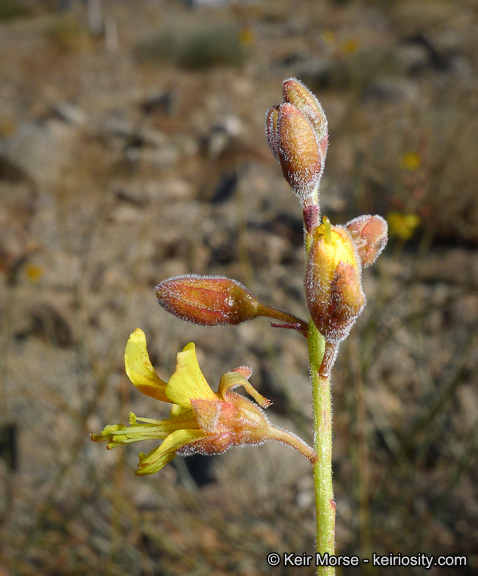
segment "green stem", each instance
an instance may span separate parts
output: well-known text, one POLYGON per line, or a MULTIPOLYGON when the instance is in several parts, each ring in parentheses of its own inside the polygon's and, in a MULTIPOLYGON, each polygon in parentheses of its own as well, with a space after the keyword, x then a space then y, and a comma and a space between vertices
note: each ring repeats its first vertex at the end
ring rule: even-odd
MULTIPOLYGON (((323 338, 311 320, 309 326, 308 340, 313 403, 314 425, 314 448, 317 454, 317 459, 313 466, 316 507, 316 550, 323 558, 326 553, 331 557, 335 552, 335 515, 336 507, 333 494, 332 473, 332 413, 329 369, 324 370, 323 359, 331 354, 323 338)), ((335 574, 335 568, 331 566, 319 566, 317 568, 317 576, 330 576, 335 574)))
MULTIPOLYGON (((308 341, 314 424, 314 448, 317 454, 317 460, 313 463, 314 485, 316 508, 316 552, 323 557, 326 553, 330 556, 335 555, 335 520, 336 508, 333 491, 332 476, 332 411, 330 381, 330 371, 335 359, 335 347, 326 342, 310 317, 309 320, 308 341)), ((309 227, 305 226, 305 249, 307 258, 312 246, 314 227, 319 224, 318 216, 313 225, 309 227)), ((317 576, 333 576, 335 572, 335 567, 317 565, 317 576)), ((318 196, 315 200, 318 206, 318 196)))

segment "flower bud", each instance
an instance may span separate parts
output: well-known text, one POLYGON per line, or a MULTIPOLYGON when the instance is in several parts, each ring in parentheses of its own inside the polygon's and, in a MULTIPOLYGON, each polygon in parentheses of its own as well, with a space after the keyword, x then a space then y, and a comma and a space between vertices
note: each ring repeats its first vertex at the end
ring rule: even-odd
POLYGON ((307 301, 312 320, 327 342, 338 343, 346 338, 365 305, 365 296, 363 292, 361 280, 361 264, 350 234, 345 227, 337 226, 331 226, 327 218, 326 222, 315 229, 312 245, 308 257, 305 276, 305 288, 307 301))
POLYGON ((346 227, 352 238, 363 267, 367 267, 374 263, 387 244, 388 237, 387 232, 388 228, 386 220, 380 216, 363 215, 356 218, 347 223, 346 227))
POLYGON ((268 142, 270 148, 276 160, 280 162, 279 152, 278 123, 278 116, 279 106, 275 106, 270 108, 266 114, 266 135, 268 142))
POLYGON ((320 151, 323 166, 325 159, 328 143, 328 123, 323 109, 318 100, 307 88, 303 83, 294 78, 288 78, 283 83, 283 90, 284 102, 289 102, 302 112, 313 126, 320 151))
POLYGON ((234 325, 261 315, 261 306, 256 297, 237 281, 225 277, 215 276, 182 275, 168 279, 160 283, 155 289, 158 302, 168 312, 184 320, 205 326, 234 325))
POLYGON ((300 82, 292 78, 285 81, 283 85, 284 103, 269 110, 266 119, 266 133, 269 145, 275 157, 280 163, 284 177, 304 205, 307 201, 318 189, 324 166, 328 140, 327 131, 327 122, 321 106, 313 94, 300 82))

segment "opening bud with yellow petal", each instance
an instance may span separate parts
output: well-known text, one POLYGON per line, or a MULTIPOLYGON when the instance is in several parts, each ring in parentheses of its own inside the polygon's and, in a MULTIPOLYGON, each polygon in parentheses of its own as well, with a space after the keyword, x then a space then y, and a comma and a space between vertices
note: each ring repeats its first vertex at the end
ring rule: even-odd
POLYGON ((324 166, 328 142, 327 121, 323 110, 315 96, 300 82, 292 77, 283 82, 284 103, 269 110, 266 117, 266 133, 269 145, 274 155, 281 165, 283 176, 304 205, 309 205, 313 200, 314 195, 317 194, 324 166))
POLYGON ((362 266, 367 267, 374 263, 387 244, 388 236, 388 226, 386 220, 378 215, 364 215, 356 218, 347 223, 346 227, 350 234, 356 247, 362 266))
POLYGON ((306 264, 305 287, 307 302, 312 320, 327 342, 337 344, 347 337, 351 328, 362 311, 365 304, 365 296, 362 288, 361 275, 362 266, 350 233, 344 226, 331 226, 328 218, 324 218, 324 222, 313 231, 313 240, 306 264))
POLYGON ((197 324, 206 326, 235 325, 260 316, 265 316, 287 323, 281 326, 294 329, 306 335, 308 327, 307 323, 300 319, 283 311, 267 306, 259 302, 258 298, 236 280, 220 276, 183 275, 170 278, 160 283, 155 289, 158 302, 166 311, 184 320, 197 324))

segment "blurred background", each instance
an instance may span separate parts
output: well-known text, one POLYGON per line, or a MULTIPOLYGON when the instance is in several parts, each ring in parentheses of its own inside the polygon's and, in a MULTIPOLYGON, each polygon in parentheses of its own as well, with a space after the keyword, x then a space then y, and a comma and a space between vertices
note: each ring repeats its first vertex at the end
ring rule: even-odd
MULTIPOLYGON (((159 281, 179 273, 222 274, 243 282, 265 302, 306 318, 301 211, 269 150, 264 135, 265 111, 282 100, 281 82, 291 75, 303 80, 319 97, 329 119, 330 145, 321 193, 322 212, 337 224, 363 213, 378 213, 389 219, 390 243, 374 267, 363 273, 368 305, 342 349, 333 374, 334 422, 334 481, 337 505, 337 551, 341 554, 467 554, 467 568, 432 568, 428 574, 476 574, 478 567, 478 394, 477 383, 478 257, 478 34, 478 6, 475 0, 374 1, 318 0, 207 1, 203 0, 0 0, 0 576, 59 575, 289 575, 291 568, 266 566, 267 552, 313 553, 315 533, 312 477, 309 462, 283 445, 239 448, 215 458, 178 458, 152 478, 134 478, 138 452, 154 446, 134 445, 109 452, 88 437, 107 423, 126 422, 129 410, 152 419, 166 416, 164 407, 138 393, 124 375, 123 354, 128 335, 139 326, 145 331, 153 364, 164 379, 173 374, 177 352, 189 341, 196 341, 200 365, 214 390, 222 373, 244 363, 254 368, 252 384, 274 402, 268 412, 271 420, 313 441, 306 344, 300 334, 272 329, 265 318, 235 327, 208 329, 185 324, 159 308, 152 289, 159 281)), ((364 564, 343 574, 379 574, 364 564)), ((381 568, 380 574, 402 574, 401 568, 381 568)))

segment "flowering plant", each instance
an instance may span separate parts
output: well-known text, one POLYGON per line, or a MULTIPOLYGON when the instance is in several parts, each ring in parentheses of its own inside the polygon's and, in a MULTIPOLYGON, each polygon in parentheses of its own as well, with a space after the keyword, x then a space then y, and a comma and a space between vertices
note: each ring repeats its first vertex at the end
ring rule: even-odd
MULTIPOLYGON (((163 280, 155 289, 159 304, 170 313, 184 320, 205 326, 234 325, 262 316, 274 319, 272 326, 293 329, 306 337, 308 343, 314 419, 314 446, 310 447, 294 434, 272 425, 263 411, 271 403, 258 393, 248 381, 253 371, 244 365, 222 375, 216 394, 208 385, 198 365, 194 344, 190 343, 178 354, 176 370, 167 383, 158 376, 149 360, 144 333, 139 328, 130 335, 125 354, 126 372, 134 385, 143 393, 157 400, 171 404, 169 419, 161 420, 139 417, 131 413, 128 426, 120 424, 106 426, 102 432, 92 435, 93 441, 108 441, 107 448, 147 439, 156 439, 163 442, 148 454, 140 454, 137 475, 156 473, 177 455, 204 454, 219 454, 234 446, 257 445, 275 439, 294 448, 308 458, 313 466, 316 506, 317 553, 333 555, 335 548, 335 505, 332 482, 332 425, 330 376, 341 342, 346 339, 366 303, 362 285, 362 270, 374 262, 387 243, 387 224, 381 216, 359 216, 343 226, 333 226, 325 215, 320 222, 319 188, 324 168, 328 143, 327 119, 318 99, 299 81, 291 77, 283 82, 284 102, 267 111, 266 132, 269 145, 280 165, 284 177, 300 200, 303 211, 306 267, 304 285, 309 314, 309 322, 260 302, 256 296, 235 280, 219 276, 184 275, 163 280), (242 385, 253 401, 232 391, 242 385)), ((318 574, 334 574, 334 566, 318 566, 318 574)))

